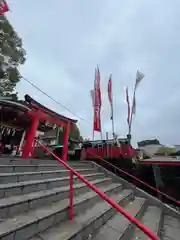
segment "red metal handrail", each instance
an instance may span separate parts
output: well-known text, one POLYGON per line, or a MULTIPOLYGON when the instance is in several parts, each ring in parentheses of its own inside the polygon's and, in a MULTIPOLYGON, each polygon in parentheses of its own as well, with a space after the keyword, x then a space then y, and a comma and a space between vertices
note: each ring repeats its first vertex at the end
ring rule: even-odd
POLYGON ((174 198, 162 192, 158 189, 157 189, 154 187, 143 181, 127 172, 115 166, 107 161, 101 157, 99 156, 95 156, 97 157, 101 160, 103 160, 103 161, 111 166, 118 171, 123 173, 130 177, 146 186, 165 197, 170 200, 174 202, 179 205, 180 205, 180 202, 178 201, 174 198))
POLYGON ((114 201, 110 199, 102 192, 96 187, 87 180, 81 175, 77 172, 61 159, 54 154, 54 153, 49 150, 42 144, 36 140, 34 141, 37 141, 40 146, 48 153, 53 156, 56 160, 66 167, 71 172, 70 183, 70 215, 71 221, 73 218, 73 202, 72 197, 73 199, 72 182, 72 178, 73 174, 77 176, 77 177, 94 191, 103 199, 107 202, 113 207, 120 213, 127 218, 130 222, 134 224, 146 234, 150 239, 155 240, 160 240, 159 237, 154 234, 150 229, 139 222, 136 218, 132 216, 125 210, 121 207, 114 201))

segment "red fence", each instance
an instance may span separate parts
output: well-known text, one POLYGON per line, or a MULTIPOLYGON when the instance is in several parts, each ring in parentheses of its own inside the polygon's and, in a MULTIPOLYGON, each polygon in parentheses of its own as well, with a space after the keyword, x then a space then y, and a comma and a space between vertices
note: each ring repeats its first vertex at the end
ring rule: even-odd
POLYGON ((45 146, 38 142, 41 147, 48 153, 53 156, 56 160, 66 167, 70 172, 70 220, 74 221, 73 220, 73 175, 77 176, 77 177, 94 191, 103 199, 107 202, 113 207, 120 213, 127 218, 130 222, 134 224, 146 234, 150 239, 155 240, 160 240, 149 228, 140 223, 137 219, 132 216, 126 211, 121 207, 114 201, 109 198, 102 192, 96 187, 87 180, 81 175, 69 166, 68 164, 58 157, 52 152, 48 150, 45 146))
POLYGON ((89 159, 93 159, 97 157, 108 158, 106 157, 113 158, 118 158, 122 156, 123 157, 127 157, 132 158, 130 157, 136 156, 136 152, 132 147, 131 145, 127 144, 122 144, 121 147, 115 146, 110 146, 112 145, 106 146, 104 146, 96 148, 91 148, 93 147, 86 148, 86 158, 89 159))
POLYGON ((180 205, 180 202, 175 199, 172 197, 164 193, 152 186, 136 177, 121 169, 115 166, 101 157, 96 155, 94 155, 94 159, 95 158, 97 159, 98 157, 101 161, 105 162, 108 165, 112 167, 117 171, 126 175, 130 177, 134 180, 140 183, 156 192, 161 195, 175 203, 175 204, 180 205))

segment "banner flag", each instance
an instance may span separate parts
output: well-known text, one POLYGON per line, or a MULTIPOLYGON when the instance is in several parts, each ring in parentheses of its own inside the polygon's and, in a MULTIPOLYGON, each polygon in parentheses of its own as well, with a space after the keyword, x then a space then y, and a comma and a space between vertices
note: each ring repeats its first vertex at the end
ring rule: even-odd
POLYGON ((145 75, 137 70, 136 77, 135 90, 136 92, 136 89, 141 81, 145 76, 145 75))
POLYGON ((135 88, 134 89, 133 100, 132 107, 131 112, 132 110, 131 114, 134 115, 136 114, 136 90, 138 86, 141 81, 145 76, 145 75, 137 70, 136 77, 135 88))
POLYGON ((92 94, 93 94, 94 104, 94 131, 101 132, 101 103, 102 105, 101 101, 101 97, 100 80, 100 73, 98 65, 96 70, 95 68, 95 73, 94 86, 94 90, 92 94))
POLYGON ((136 91, 139 84, 145 76, 143 73, 139 72, 139 70, 137 70, 136 75, 136 80, 134 90, 132 104, 130 118, 129 131, 129 135, 131 132, 131 128, 133 117, 134 114, 135 116, 136 112, 136 91))
POLYGON ((94 131, 101 132, 101 121, 100 110, 99 106, 95 106, 94 109, 94 131))
POLYGON ((101 109, 101 104, 102 104, 101 100, 101 96, 100 83, 100 73, 98 65, 97 68, 96 73, 96 77, 95 82, 96 80, 95 85, 95 90, 94 88, 95 92, 95 105, 100 107, 101 109))
POLYGON ((111 110, 111 114, 110 119, 113 120, 113 105, 112 90, 112 80, 111 75, 108 82, 108 97, 110 104, 111 110))

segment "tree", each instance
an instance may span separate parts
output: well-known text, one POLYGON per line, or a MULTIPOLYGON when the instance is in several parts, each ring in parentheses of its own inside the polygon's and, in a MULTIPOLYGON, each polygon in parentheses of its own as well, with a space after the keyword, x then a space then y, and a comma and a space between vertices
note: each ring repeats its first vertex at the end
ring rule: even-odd
POLYGON ((168 156, 171 155, 171 154, 176 152, 176 149, 174 148, 163 146, 161 147, 160 147, 156 153, 156 155, 164 156, 168 156))
MULTIPOLYGON (((80 136, 80 131, 77 125, 76 124, 72 124, 71 127, 69 134, 69 138, 73 140, 79 141, 83 141, 83 139, 81 135, 80 136)), ((64 142, 64 139, 65 129, 61 129, 61 131, 59 131, 58 143, 61 144, 65 143, 64 142)))
POLYGON ((18 94, 14 92, 17 83, 20 81, 21 77, 18 68, 20 64, 24 64, 26 52, 25 51, 22 47, 22 41, 17 34, 5 16, 0 16, 0 30, 1 28, 0 35, 0 95, 3 96, 11 96, 12 93, 14 98, 18 94))
POLYGON ((78 124, 73 124, 71 128, 70 134, 70 138, 71 138, 78 141, 82 141, 83 139, 81 135, 80 136, 80 131, 77 125, 78 124))

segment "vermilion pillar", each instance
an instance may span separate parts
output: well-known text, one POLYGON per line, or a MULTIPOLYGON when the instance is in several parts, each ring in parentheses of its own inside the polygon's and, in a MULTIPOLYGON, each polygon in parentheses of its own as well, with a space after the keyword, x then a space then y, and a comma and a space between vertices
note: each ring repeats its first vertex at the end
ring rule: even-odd
POLYGON ((64 139, 64 145, 63 149, 62 160, 66 161, 68 156, 68 143, 69 135, 70 127, 70 123, 68 122, 65 128, 64 139))
POLYGON ((23 158, 27 158, 31 155, 29 154, 32 153, 33 146, 33 142, 36 135, 36 132, 38 128, 39 121, 38 117, 33 117, 32 119, 32 123, 30 128, 26 133, 26 142, 23 150, 22 157, 23 158))

